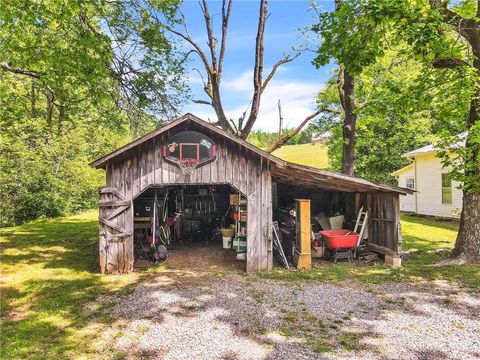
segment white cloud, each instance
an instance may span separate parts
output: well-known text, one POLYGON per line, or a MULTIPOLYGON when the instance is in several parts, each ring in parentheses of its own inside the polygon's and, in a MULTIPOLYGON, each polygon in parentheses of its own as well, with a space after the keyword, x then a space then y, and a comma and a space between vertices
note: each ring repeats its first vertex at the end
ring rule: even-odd
MULTIPOLYGON (((278 100, 281 100, 284 122, 284 126, 293 127, 298 125, 303 119, 314 111, 315 107, 315 96, 323 88, 323 83, 319 83, 303 81, 297 81, 279 80, 274 78, 268 85, 262 96, 259 116, 254 128, 272 132, 278 130, 278 100)), ((225 79, 222 87, 224 107, 228 117, 235 119, 239 118, 245 110, 248 105, 252 95, 252 71, 245 71, 233 78, 225 79)), ((211 120, 215 119, 215 114, 213 110, 206 105, 192 104, 188 106, 188 111, 193 113, 206 120, 210 118, 211 120)))

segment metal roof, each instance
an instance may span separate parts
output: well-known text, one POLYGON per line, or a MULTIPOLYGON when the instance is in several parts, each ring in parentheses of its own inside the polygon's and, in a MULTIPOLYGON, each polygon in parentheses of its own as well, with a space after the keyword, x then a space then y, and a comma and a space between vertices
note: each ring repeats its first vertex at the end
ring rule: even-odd
MULTIPOLYGON (((415 150, 409 152, 405 154, 404 155, 404 156, 409 157, 414 157, 417 155, 421 154, 432 153, 443 150, 449 150, 440 147, 439 148, 437 144, 430 144, 415 150)), ((465 132, 458 135, 459 141, 458 141, 450 146, 450 148, 456 149, 455 148, 465 147, 467 133, 465 132)))

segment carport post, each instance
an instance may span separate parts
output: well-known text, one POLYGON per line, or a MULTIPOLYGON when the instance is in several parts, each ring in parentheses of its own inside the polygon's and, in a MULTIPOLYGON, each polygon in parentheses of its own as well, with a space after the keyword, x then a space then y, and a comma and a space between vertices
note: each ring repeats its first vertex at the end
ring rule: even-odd
POLYGON ((306 199, 296 199, 296 242, 294 258, 294 262, 297 268, 300 269, 311 270, 311 243, 310 200, 306 199))

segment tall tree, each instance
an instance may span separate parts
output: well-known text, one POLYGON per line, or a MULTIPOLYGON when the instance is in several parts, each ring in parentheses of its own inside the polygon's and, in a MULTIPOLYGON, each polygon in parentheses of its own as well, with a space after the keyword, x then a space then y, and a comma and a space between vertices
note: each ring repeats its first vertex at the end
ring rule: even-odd
POLYGON ((175 114, 185 88, 180 76, 182 72, 181 59, 176 58, 173 46, 163 33, 163 29, 156 27, 144 13, 148 11, 168 17, 174 14, 179 1, 174 0, 148 3, 135 0, 116 2, 107 2, 96 0, 73 3, 67 0, 25 1, 2 1, 0 3, 0 70, 35 80, 34 87, 46 94, 49 110, 61 110, 68 114, 69 107, 84 101, 95 102, 105 96, 112 97, 120 109, 129 115, 132 127, 138 127, 137 121, 142 118, 142 112, 156 115, 160 118, 168 118, 175 114), (83 99, 73 89, 86 88, 83 99))
MULTIPOLYGON (((456 2, 437 0, 402 1, 394 0, 344 0, 342 4, 342 10, 347 9, 352 13, 352 17, 334 18, 328 31, 324 34, 333 53, 341 55, 350 62, 350 68, 359 71, 367 64, 372 63, 394 43, 406 42, 414 54, 433 70, 446 72, 456 82, 462 82, 469 95, 466 101, 469 109, 463 118, 460 128, 466 132, 465 148, 451 147, 448 155, 445 151, 444 163, 453 166, 452 177, 463 183, 463 208, 460 220, 460 227, 453 255, 474 262, 480 262, 480 91, 480 2, 476 0, 467 0, 456 2), (356 32, 345 33, 343 28, 356 29, 356 32)), ((451 145, 460 139, 446 129, 442 146, 451 145)), ((432 90, 429 83, 424 83, 424 92, 427 97, 432 90)))
POLYGON ((221 84, 223 73, 225 55, 228 41, 227 37, 232 6, 232 0, 223 0, 221 11, 221 34, 217 36, 214 32, 212 18, 207 0, 200 0, 199 4, 205 25, 207 36, 207 51, 203 49, 200 43, 193 39, 189 32, 187 24, 182 14, 180 12, 180 22, 183 26, 183 31, 157 17, 158 24, 185 41, 191 48, 188 54, 195 53, 200 59, 203 65, 203 69, 206 76, 201 76, 204 81, 204 91, 207 96, 208 100, 195 99, 194 102, 211 106, 215 111, 217 118, 217 124, 227 131, 240 137, 246 139, 258 118, 263 93, 274 76, 279 67, 294 60, 298 55, 285 54, 280 60, 275 63, 266 76, 264 76, 264 36, 268 15, 267 0, 261 0, 259 4, 259 13, 257 31, 255 43, 255 49, 253 75, 253 94, 247 109, 241 117, 236 121, 227 117, 222 100, 221 84))
MULTIPOLYGON (((355 171, 354 168, 357 118, 355 98, 355 86, 354 69, 350 69, 350 63, 344 57, 345 54, 336 52, 326 35, 331 35, 333 31, 339 30, 335 25, 340 22, 344 23, 349 23, 348 18, 354 16, 351 7, 344 8, 342 0, 335 0, 335 11, 332 13, 325 13, 320 16, 320 22, 312 28, 320 34, 324 40, 318 50, 318 55, 314 61, 317 67, 327 64, 332 56, 339 64, 339 68, 337 80, 337 85, 338 95, 343 112, 343 120, 342 133, 343 137, 342 154, 342 165, 341 169, 342 173, 353 176, 355 171)), ((351 36, 355 29, 350 28, 344 28, 342 32, 336 35, 343 37, 351 36)))

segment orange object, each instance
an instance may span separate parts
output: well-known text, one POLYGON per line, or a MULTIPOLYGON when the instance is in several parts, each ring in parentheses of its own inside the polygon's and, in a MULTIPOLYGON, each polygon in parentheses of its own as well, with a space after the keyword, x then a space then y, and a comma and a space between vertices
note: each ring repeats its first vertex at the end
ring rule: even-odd
POLYGON ((331 250, 344 249, 348 249, 353 248, 357 245, 359 234, 356 233, 350 230, 342 229, 336 229, 332 230, 328 230, 320 231, 320 234, 326 239, 326 243, 327 247, 331 250))

